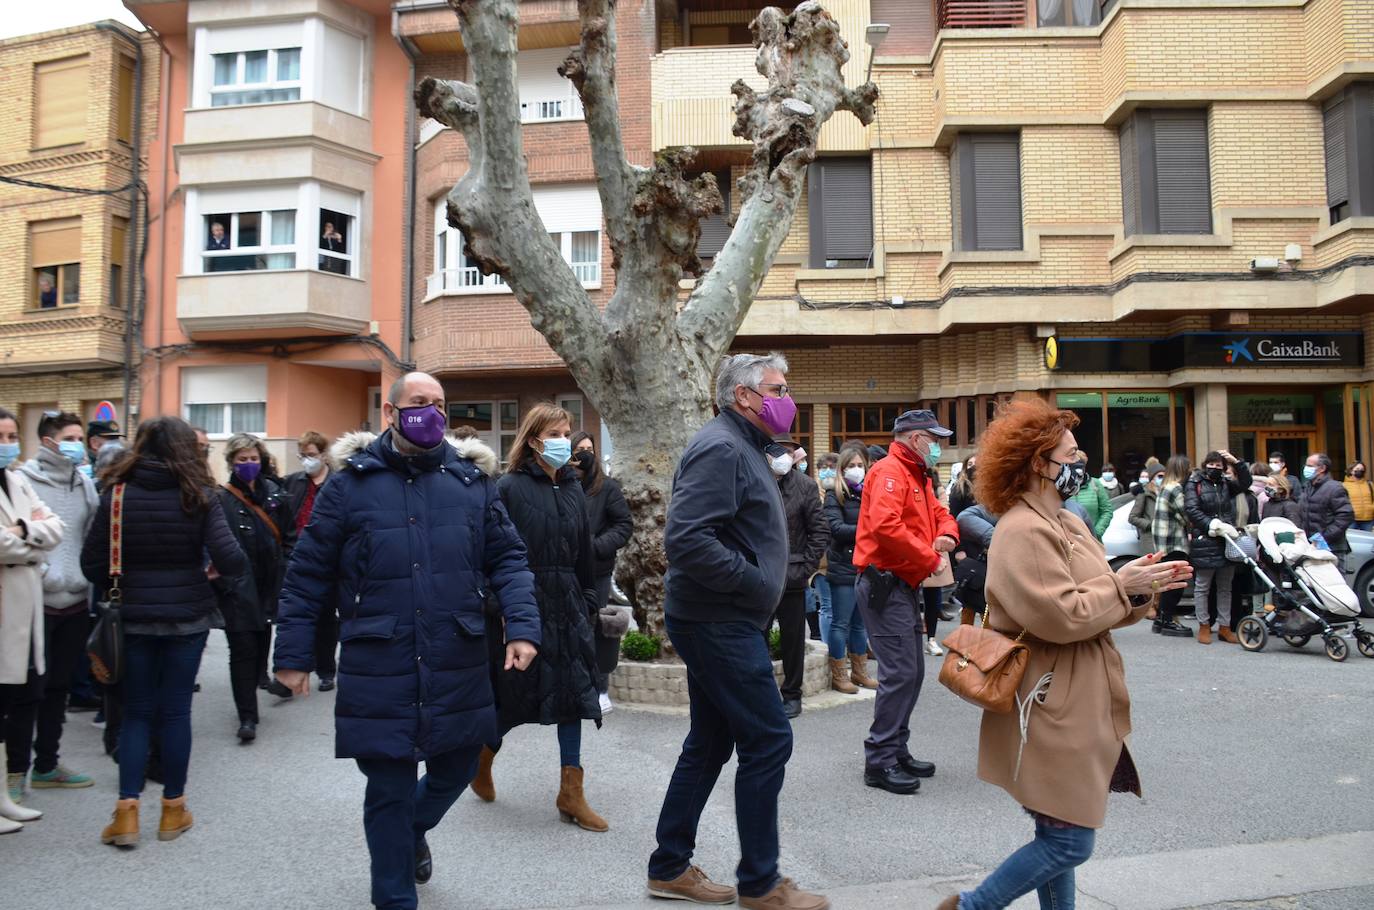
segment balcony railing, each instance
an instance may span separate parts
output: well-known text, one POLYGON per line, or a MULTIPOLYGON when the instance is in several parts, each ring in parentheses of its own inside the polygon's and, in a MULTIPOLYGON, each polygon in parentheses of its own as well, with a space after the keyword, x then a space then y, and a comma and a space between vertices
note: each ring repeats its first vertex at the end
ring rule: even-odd
POLYGON ((1027 18, 1027 0, 937 0, 937 19, 939 28, 1010 28, 1025 27, 1027 18))
POLYGON ((521 99, 521 119, 522 123, 564 120, 579 120, 584 118, 584 112, 580 98, 574 95, 556 98, 537 98, 521 99))
MULTIPOLYGON (((447 269, 427 275, 427 297, 434 297, 445 294, 509 293, 509 287, 500 275, 483 276, 476 267, 455 269, 447 269)), ((600 262, 595 262, 569 263, 576 277, 584 286, 596 286, 601 280, 600 262)))

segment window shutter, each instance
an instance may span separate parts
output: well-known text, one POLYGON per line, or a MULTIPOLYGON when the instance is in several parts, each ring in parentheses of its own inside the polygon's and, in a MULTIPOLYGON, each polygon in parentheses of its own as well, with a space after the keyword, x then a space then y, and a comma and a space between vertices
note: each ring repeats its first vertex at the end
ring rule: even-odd
POLYGON ((1206 111, 1154 111, 1153 116, 1159 220, 1159 232, 1163 234, 1209 234, 1212 230, 1208 155, 1207 116, 1206 111))
POLYGON ((85 55, 62 60, 42 62, 35 66, 34 98, 34 148, 46 148, 83 142, 85 138, 89 57, 85 55))
POLYGON ((81 259, 81 241, 80 218, 45 222, 32 223, 30 227, 31 265, 35 267, 73 263, 79 263, 81 259))
POLYGON ((822 196, 825 258, 829 260, 867 260, 872 252, 873 242, 871 164, 869 158, 836 158, 821 160, 822 196))
POLYGON ((110 263, 123 267, 125 258, 127 238, 127 226, 128 222, 124 219, 117 218, 112 221, 111 232, 111 246, 110 263))
POLYGON ((973 158, 974 184, 973 188, 976 243, 977 250, 1016 250, 1022 248, 1022 231, 1019 162, 1019 136, 1014 133, 971 136, 970 146, 973 158))
POLYGON ((731 229, 727 219, 730 211, 730 194, 731 184, 730 173, 726 171, 715 175, 724 203, 723 213, 713 214, 700 221, 700 235, 697 250, 698 256, 703 258, 712 257, 719 253, 729 236, 731 229))
POLYGON ((134 99, 134 60, 121 54, 118 59, 117 72, 117 80, 118 95, 117 104, 116 139, 132 145, 132 131, 134 99))
POLYGON ((1126 236, 1144 233, 1141 222, 1140 182, 1139 177, 1139 150, 1137 144, 1137 130, 1136 119, 1133 115, 1122 126, 1119 133, 1124 231, 1126 236))
POLYGON ((1349 201, 1349 186, 1347 164, 1347 135, 1346 122, 1347 101, 1344 96, 1327 107, 1323 114, 1327 202, 1330 209, 1349 201))

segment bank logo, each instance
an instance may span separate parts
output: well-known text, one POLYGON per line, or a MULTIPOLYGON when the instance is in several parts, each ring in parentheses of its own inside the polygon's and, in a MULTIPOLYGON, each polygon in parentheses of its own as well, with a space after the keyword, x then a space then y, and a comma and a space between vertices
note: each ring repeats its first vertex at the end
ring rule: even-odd
POLYGON ((1052 371, 1058 369, 1059 355, 1059 350, 1056 337, 1051 336, 1045 341, 1044 352, 1044 360, 1046 368, 1052 371))
POLYGON ((1243 359, 1253 362, 1256 360, 1249 350, 1249 337, 1238 341, 1234 341, 1229 344, 1223 345, 1223 349, 1225 352, 1225 363, 1234 365, 1243 359))

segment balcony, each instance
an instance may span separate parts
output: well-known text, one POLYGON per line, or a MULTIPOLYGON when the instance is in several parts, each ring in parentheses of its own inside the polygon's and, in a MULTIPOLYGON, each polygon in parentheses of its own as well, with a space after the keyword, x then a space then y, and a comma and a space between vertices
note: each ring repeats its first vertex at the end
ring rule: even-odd
POLYGON ((534 123, 584 119, 584 111, 580 98, 572 94, 564 97, 546 98, 534 98, 522 97, 520 104, 521 123, 534 123))
POLYGON ((936 7, 938 29, 987 28, 1021 28, 1027 25, 1027 0, 937 0, 936 7))
POLYGON ((177 317, 182 330, 191 338, 250 338, 265 334, 278 335, 285 331, 300 335, 349 335, 367 332, 371 318, 371 302, 368 282, 327 272, 308 270, 276 270, 232 272, 180 276, 177 281, 177 317))
POLYGON ((312 101, 187 110, 182 147, 228 144, 243 144, 266 141, 275 142, 315 138, 352 149, 370 150, 372 143, 372 125, 367 119, 312 101))
MULTIPOLYGON (((505 294, 511 290, 500 275, 483 276, 476 267, 467 267, 441 270, 427 276, 426 299, 430 299, 443 295, 505 294)), ((569 264, 575 275, 585 288, 592 289, 599 287, 601 279, 600 262, 575 262, 569 264)))

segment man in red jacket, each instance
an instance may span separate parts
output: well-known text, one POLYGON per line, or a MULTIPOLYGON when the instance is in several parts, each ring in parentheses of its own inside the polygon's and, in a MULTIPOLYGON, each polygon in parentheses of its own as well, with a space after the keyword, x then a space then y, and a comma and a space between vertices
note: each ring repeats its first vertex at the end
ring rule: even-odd
POLYGON ((887 456, 876 462, 865 477, 853 561, 860 574, 855 591, 856 604, 869 632, 871 645, 882 671, 869 735, 865 741, 865 784, 894 793, 911 794, 919 790, 920 778, 934 776, 935 765, 913 758, 908 749, 910 717, 916 705, 924 677, 923 634, 921 582, 942 569, 958 542, 957 523, 941 503, 928 475, 941 456, 940 440, 952 435, 929 410, 912 410, 899 415, 894 426, 894 441, 887 456))

